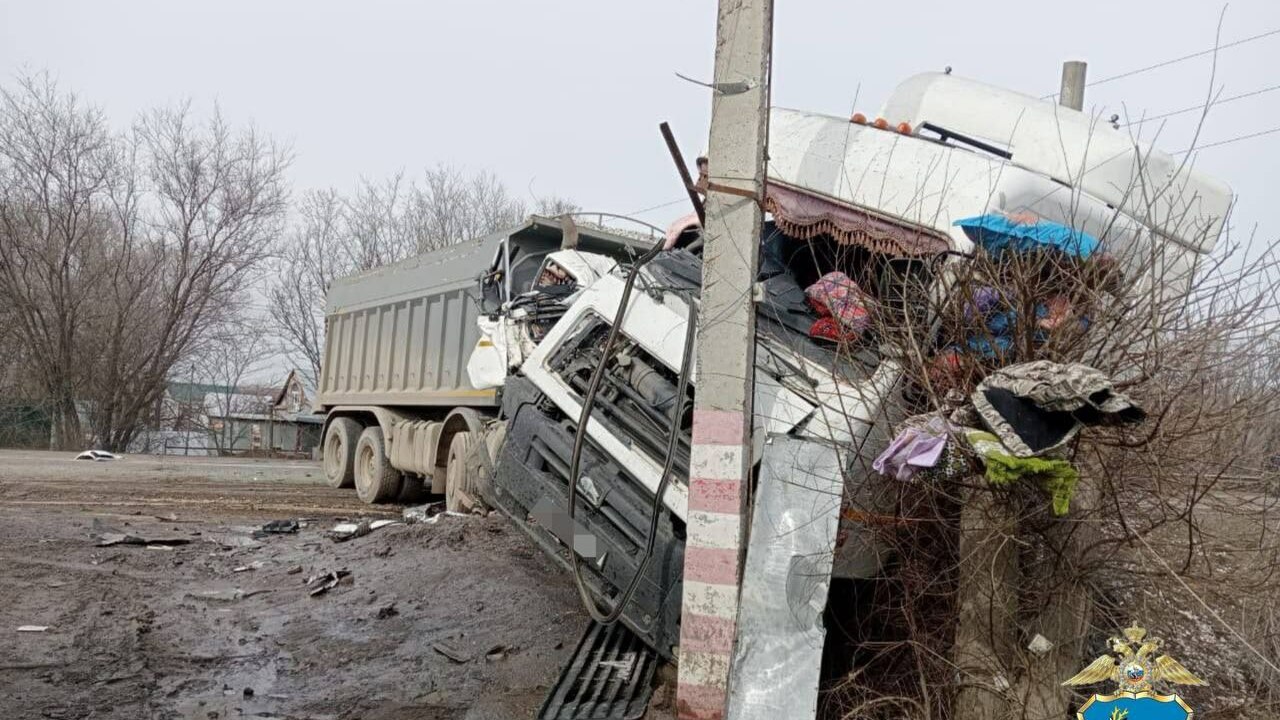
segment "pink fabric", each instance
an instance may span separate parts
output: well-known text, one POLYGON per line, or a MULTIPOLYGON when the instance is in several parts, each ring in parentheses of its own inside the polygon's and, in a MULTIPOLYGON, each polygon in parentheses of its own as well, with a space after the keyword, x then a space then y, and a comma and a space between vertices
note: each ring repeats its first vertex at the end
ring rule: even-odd
POLYGON ((865 332, 870 324, 870 297, 853 281, 842 272, 836 271, 826 274, 805 290, 807 299, 820 316, 829 316, 834 320, 836 337, 829 337, 833 333, 828 326, 815 323, 810 332, 811 336, 833 339, 845 339, 858 336, 865 332), (820 329, 823 334, 815 334, 820 329))

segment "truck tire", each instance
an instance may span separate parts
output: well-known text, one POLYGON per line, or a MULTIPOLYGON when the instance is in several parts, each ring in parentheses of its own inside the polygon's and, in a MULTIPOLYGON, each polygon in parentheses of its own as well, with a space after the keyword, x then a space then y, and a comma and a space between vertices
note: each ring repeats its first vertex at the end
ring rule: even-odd
POLYGON ((470 512, 476 503, 467 461, 473 445, 472 433, 468 431, 459 431, 452 437, 447 454, 445 499, 447 510, 455 512, 470 512))
POLYGON ((356 445, 355 472, 355 485, 358 497, 367 504, 385 503, 397 499, 402 487, 402 474, 392 467, 385 451, 385 443, 381 428, 376 425, 364 429, 356 445))
POLYGON ((355 450, 361 430, 359 422, 351 418, 341 417, 333 420, 328 427, 323 448, 323 468, 327 484, 334 488, 348 488, 354 486, 355 450))
POLYGON ((402 474, 402 487, 396 502, 403 504, 412 504, 422 502, 426 496, 423 479, 419 477, 406 474, 402 474))

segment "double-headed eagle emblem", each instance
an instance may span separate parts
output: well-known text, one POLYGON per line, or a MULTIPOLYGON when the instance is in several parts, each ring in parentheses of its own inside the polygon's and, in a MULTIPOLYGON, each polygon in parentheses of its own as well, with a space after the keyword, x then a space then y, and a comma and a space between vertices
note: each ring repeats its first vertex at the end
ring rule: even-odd
POLYGON ((1078 674, 1062 684, 1066 686, 1079 686, 1111 681, 1118 684, 1120 693, 1140 693, 1150 691, 1155 683, 1202 686, 1208 684, 1193 674, 1179 662, 1168 655, 1157 655, 1163 642, 1158 638, 1147 638, 1147 630, 1134 626, 1123 630, 1124 639, 1112 637, 1108 642, 1113 651, 1098 658, 1078 674))

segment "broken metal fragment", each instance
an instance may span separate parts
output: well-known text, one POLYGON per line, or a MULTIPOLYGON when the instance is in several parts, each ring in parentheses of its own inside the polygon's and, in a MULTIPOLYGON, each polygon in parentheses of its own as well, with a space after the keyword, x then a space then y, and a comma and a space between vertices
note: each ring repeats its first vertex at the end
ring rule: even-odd
POLYGON ((444 656, 453 662, 460 664, 466 663, 470 661, 471 657, 459 650, 445 643, 435 643, 432 648, 438 653, 444 656))
POLYGON ((309 595, 313 597, 321 595, 340 584, 344 579, 349 578, 351 574, 349 570, 344 569, 341 569, 308 578, 306 584, 309 591, 309 595))
POLYGON ((154 546, 172 546, 185 545, 191 542, 189 538, 179 537, 154 537, 150 538, 123 533, 112 532, 102 534, 96 545, 100 547, 119 545, 154 546))

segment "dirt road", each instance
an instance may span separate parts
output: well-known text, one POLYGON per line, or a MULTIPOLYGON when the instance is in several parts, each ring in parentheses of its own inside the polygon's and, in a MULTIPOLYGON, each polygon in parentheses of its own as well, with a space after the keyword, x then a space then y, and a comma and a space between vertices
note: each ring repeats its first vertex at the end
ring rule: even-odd
POLYGON ((401 507, 364 507, 350 491, 325 488, 318 465, 310 462, 136 457, 101 463, 70 460, 67 454, 0 451, 0 559, 5 572, 0 587, 0 718, 196 718, 207 720, 230 718, 531 718, 586 623, 570 581, 500 517, 442 518, 433 525, 389 526, 341 544, 323 534, 340 518, 400 516, 401 507), (98 547, 95 537, 110 531, 191 542, 171 548, 127 546, 98 547), (303 583, 310 576, 340 568, 351 571, 350 581, 312 598, 303 583), (267 520, 309 518, 298 533, 252 537, 267 520), (44 632, 18 632, 17 627, 48 626, 44 632))

